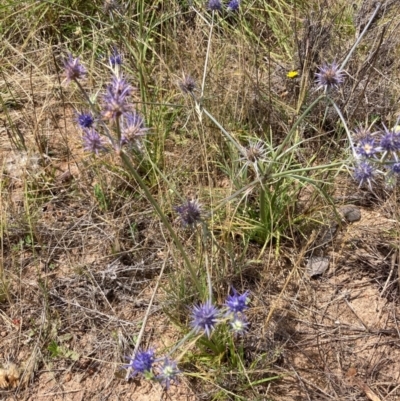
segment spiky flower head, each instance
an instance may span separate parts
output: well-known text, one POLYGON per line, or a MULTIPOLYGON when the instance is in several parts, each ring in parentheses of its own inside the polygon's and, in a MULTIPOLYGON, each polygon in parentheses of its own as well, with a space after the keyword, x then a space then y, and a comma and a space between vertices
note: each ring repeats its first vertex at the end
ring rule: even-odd
POLYGON ((228 11, 237 11, 239 10, 240 0, 232 0, 228 3, 227 7, 228 11))
POLYGON ((389 130, 385 127, 385 131, 382 136, 380 141, 380 145, 381 149, 385 152, 396 152, 400 150, 400 134, 397 133, 389 130))
POLYGON ((344 71, 340 69, 339 65, 335 62, 333 62, 330 65, 325 63, 322 67, 319 67, 319 72, 316 73, 316 84, 318 85, 318 89, 323 89, 326 91, 333 89, 337 89, 343 83, 344 79, 344 71))
POLYGON ((376 146, 375 141, 375 139, 371 136, 366 136, 360 140, 356 149, 356 151, 360 156, 368 158, 374 156, 380 149, 376 146))
POLYGON ((104 104, 104 109, 103 114, 105 119, 115 119, 119 118, 122 114, 126 113, 132 108, 127 98, 131 95, 133 88, 121 75, 120 77, 114 76, 112 82, 112 83, 107 86, 106 92, 103 98, 104 104))
POLYGON ((250 301, 249 296, 248 298, 249 292, 250 291, 245 291, 244 293, 240 295, 236 290, 235 288, 232 288, 233 295, 228 295, 227 299, 225 303, 229 310, 229 312, 237 313, 239 312, 241 313, 248 309, 248 305, 250 301))
POLYGON ((161 370, 160 374, 156 376, 156 380, 158 380, 165 388, 167 390, 169 389, 171 382, 176 382, 177 380, 177 375, 182 372, 177 368, 177 362, 170 360, 167 356, 164 360, 162 367, 161 365, 161 370))
POLYGON ((129 141, 136 140, 143 136, 147 134, 148 128, 146 128, 143 117, 136 111, 124 113, 124 117, 122 127, 122 133, 128 142, 129 141))
POLYGON ((100 135, 96 130, 92 128, 89 128, 84 130, 84 134, 82 138, 84 143, 84 150, 87 151, 91 152, 97 155, 99 152, 105 150, 104 144, 102 139, 100 135))
POLYGON ((220 11, 222 9, 222 5, 221 0, 209 0, 208 7, 209 10, 214 11, 220 11))
POLYGON ((78 124, 82 129, 86 129, 92 127, 92 126, 94 122, 94 118, 91 112, 83 112, 81 113, 77 113, 76 118, 76 120, 78 124))
POLYGON ((206 337, 210 337, 212 332, 215 328, 219 321, 221 314, 218 308, 215 306, 209 300, 201 304, 192 307, 191 316, 191 325, 196 333, 203 332, 208 336, 206 337))
POLYGON ((236 314, 234 314, 229 321, 230 326, 233 333, 239 335, 243 334, 247 331, 248 327, 248 322, 245 316, 236 314))
POLYGON ((184 226, 188 226, 193 227, 202 220, 202 208, 200 203, 196 200, 189 200, 180 206, 175 207, 176 212, 180 215, 181 220, 184 226))
POLYGON ((247 147, 242 149, 242 156, 241 160, 243 160, 248 164, 256 164, 256 163, 265 159, 267 151, 266 150, 264 142, 260 140, 256 141, 251 141, 247 147))
POLYGON ((196 85, 195 81, 191 76, 187 75, 184 74, 182 78, 179 82, 179 86, 183 93, 187 94, 191 94, 195 91, 196 87, 196 85))
POLYGON ((150 349, 146 351, 142 350, 138 350, 133 358, 127 358, 130 360, 129 364, 125 365, 125 368, 132 369, 132 372, 129 377, 133 377, 139 374, 143 374, 144 375, 151 372, 153 365, 155 361, 154 350, 150 349))
POLYGON ((367 162, 361 162, 355 167, 354 172, 354 177, 357 182, 358 182, 360 187, 365 183, 367 183, 371 190, 371 181, 372 181, 375 174, 375 170, 373 166, 367 162))
POLYGON ((83 78, 86 73, 86 70, 82 65, 79 60, 79 57, 75 58, 74 59, 70 53, 67 58, 64 61, 64 65, 66 77, 67 82, 70 82, 72 80, 77 80, 83 78))

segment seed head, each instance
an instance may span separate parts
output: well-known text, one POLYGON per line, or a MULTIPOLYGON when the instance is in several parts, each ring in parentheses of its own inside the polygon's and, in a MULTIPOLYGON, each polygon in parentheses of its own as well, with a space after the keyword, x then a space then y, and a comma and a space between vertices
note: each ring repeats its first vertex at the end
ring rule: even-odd
POLYGON ((334 62, 329 65, 325 63, 322 67, 319 67, 319 71, 316 75, 316 83, 318 86, 317 90, 321 88, 327 91, 333 89, 337 89, 343 83, 344 79, 344 72, 340 69, 338 63, 334 62))
POLYGON ((76 120, 78 124, 82 129, 86 129, 92 127, 93 123, 94 123, 94 119, 93 115, 89 112, 81 112, 83 113, 78 113, 76 117, 76 120))
POLYGON ((127 358, 130 359, 129 365, 125 365, 125 368, 129 368, 133 370, 131 374, 130 377, 133 377, 139 374, 145 374, 151 372, 154 362, 155 362, 154 351, 153 349, 146 350, 148 351, 139 350, 133 358, 127 358))
POLYGON ((217 307, 216 307, 209 301, 205 301, 207 302, 194 306, 193 306, 191 314, 191 325, 197 333, 202 332, 208 336, 206 337, 210 337, 212 332, 215 328, 219 321, 221 314, 217 307))
POLYGON ((245 291, 241 296, 236 290, 237 289, 232 288, 233 295, 229 295, 225 303, 229 310, 229 312, 237 313, 240 312, 244 312, 248 307, 250 300, 248 296, 249 295, 249 291, 245 291))
POLYGON ((165 388, 167 390, 169 389, 171 382, 176 382, 177 380, 177 376, 180 372, 181 371, 177 368, 177 364, 176 362, 171 360, 167 357, 166 357, 161 368, 161 372, 160 374, 156 376, 156 380, 158 380, 165 388))
POLYGON ((66 77, 67 82, 70 82, 72 80, 77 80, 81 78, 86 74, 86 70, 81 64, 79 60, 79 57, 74 59, 70 53, 67 58, 67 59, 64 60, 64 65, 66 77))
POLYGON ((180 206, 175 207, 176 212, 180 215, 183 225, 186 226, 194 227, 197 223, 201 222, 202 213, 202 209, 200 203, 196 200, 189 200, 180 206))
POLYGON ((91 152, 97 155, 100 151, 104 151, 105 149, 103 141, 101 137, 98 132, 94 129, 93 128, 89 128, 84 130, 83 140, 84 144, 84 150, 91 152))

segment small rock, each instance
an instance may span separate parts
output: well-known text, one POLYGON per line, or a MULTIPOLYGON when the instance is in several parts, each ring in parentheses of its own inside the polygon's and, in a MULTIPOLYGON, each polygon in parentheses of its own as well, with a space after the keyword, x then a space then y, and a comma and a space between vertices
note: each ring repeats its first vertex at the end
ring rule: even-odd
POLYGON ((346 205, 341 207, 340 206, 339 210, 343 217, 347 222, 352 222, 359 221, 361 218, 361 209, 354 205, 346 205))
POLYGON ((311 277, 313 277, 318 275, 322 275, 329 267, 330 263, 330 261, 329 257, 321 257, 317 256, 315 257, 311 257, 308 262, 307 265, 307 274, 311 277))

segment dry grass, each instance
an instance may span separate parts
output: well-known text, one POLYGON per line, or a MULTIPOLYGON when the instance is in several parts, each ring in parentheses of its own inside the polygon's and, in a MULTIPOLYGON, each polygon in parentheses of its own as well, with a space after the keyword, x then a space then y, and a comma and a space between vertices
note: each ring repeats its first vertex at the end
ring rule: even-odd
MULTIPOLYGON (((337 234, 318 251, 330 258, 329 271, 314 279, 306 274, 307 258, 314 254, 316 229, 329 223, 333 210, 311 185, 290 194, 284 235, 266 243, 260 241, 237 199, 211 211, 239 189, 235 171, 238 155, 216 126, 203 115, 200 120, 190 97, 181 95, 177 82, 184 72, 201 82, 210 26, 204 19, 205 7, 196 2, 198 13, 174 1, 148 5, 145 24, 141 26, 139 12, 131 3, 123 17, 103 11, 102 5, 93 5, 95 17, 83 17, 92 6, 72 2, 65 8, 28 1, 21 11, 15 3, 0 10, 4 29, 0 86, 1 177, 0 354, 0 398, 6 400, 104 400, 287 400, 394 401, 400 398, 398 299, 400 288, 397 189, 390 191, 381 186, 372 193, 357 187, 344 171, 319 175, 336 205, 355 203, 361 210, 361 221, 340 225, 337 234), (211 269, 216 301, 223 303, 230 286, 251 291, 250 330, 241 343, 243 366, 230 360, 205 359, 197 347, 188 348, 179 366, 185 374, 166 394, 160 386, 138 379, 125 382, 123 365, 133 349, 163 264, 167 266, 146 323, 142 344, 161 351, 170 349, 184 336, 189 306, 198 299, 173 241, 135 182, 111 153, 96 159, 82 151, 81 134, 74 122, 74 111, 83 109, 84 100, 74 86, 62 84, 61 60, 65 49, 73 49, 91 69, 84 86, 92 91, 105 87, 109 73, 102 57, 115 42, 124 49, 128 76, 139 89, 134 96, 151 129, 145 146, 151 161, 144 174, 147 185, 175 229, 201 279, 205 264, 211 269), (183 230, 174 209, 182 199, 198 198, 210 213, 209 226, 212 240, 201 242, 198 231, 183 230)), ((222 20, 214 27, 203 105, 243 146, 252 138, 270 139, 279 145, 303 109, 318 97, 313 83, 316 67, 326 60, 343 60, 371 14, 374 2, 362 1, 355 10, 345 1, 320 1, 292 3, 277 1, 243 1, 240 15, 222 20), (299 72, 299 78, 286 78, 291 69, 299 72)), ((334 97, 350 127, 374 120, 392 126, 399 114, 399 44, 396 2, 387 0, 346 68, 346 86, 334 97)), ((345 158, 346 138, 335 114, 322 101, 296 133, 304 142, 296 155, 297 163, 328 163, 345 158)), ((250 193, 247 202, 257 208, 257 201, 250 193)))

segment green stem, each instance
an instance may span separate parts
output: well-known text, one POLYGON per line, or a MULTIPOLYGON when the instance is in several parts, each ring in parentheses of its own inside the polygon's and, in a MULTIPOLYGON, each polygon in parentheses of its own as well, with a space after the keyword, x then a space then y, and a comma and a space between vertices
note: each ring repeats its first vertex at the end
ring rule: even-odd
POLYGON ((137 182, 145 194, 146 197, 153 207, 161 219, 163 223, 170 233, 173 239, 185 262, 186 266, 189 271, 193 283, 197 289, 198 293, 202 295, 202 288, 200 282, 197 277, 196 273, 184 249, 182 244, 168 220, 165 216, 156 200, 152 196, 148 188, 136 170, 128 156, 121 150, 120 155, 122 160, 126 167, 137 182))
POLYGON ((347 126, 345 119, 339 108, 333 100, 328 96, 328 99, 331 103, 335 109, 343 125, 349 141, 353 156, 356 158, 357 156, 355 149, 355 148, 351 135, 350 131, 347 126))

